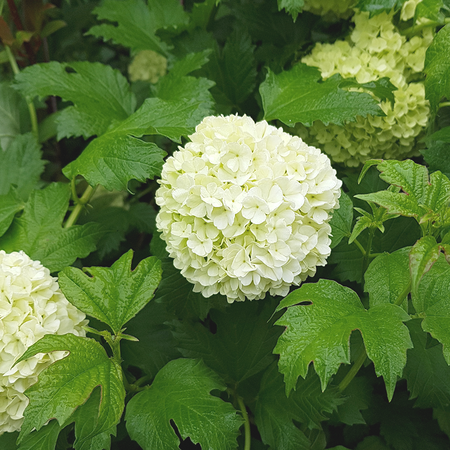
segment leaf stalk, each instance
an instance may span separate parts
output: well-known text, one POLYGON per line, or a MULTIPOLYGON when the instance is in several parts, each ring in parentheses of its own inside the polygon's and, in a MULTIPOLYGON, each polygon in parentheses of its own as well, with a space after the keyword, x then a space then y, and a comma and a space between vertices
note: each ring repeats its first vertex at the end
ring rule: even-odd
POLYGON ((251 436, 250 423, 246 407, 243 400, 241 396, 237 395, 237 398, 238 402, 242 415, 244 419, 245 441, 245 443, 244 450, 250 450, 251 446, 251 436))

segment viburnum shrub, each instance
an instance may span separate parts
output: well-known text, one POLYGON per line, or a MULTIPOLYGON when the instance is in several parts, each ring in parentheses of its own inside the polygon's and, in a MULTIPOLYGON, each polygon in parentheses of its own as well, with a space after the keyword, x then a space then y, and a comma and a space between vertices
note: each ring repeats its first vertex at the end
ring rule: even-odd
POLYGON ((104 0, 51 4, 7 1, 0 8, 0 450, 117 450, 228 449, 319 450, 440 450, 450 448, 450 293, 450 7, 444 0, 365 0, 343 1, 301 0, 104 0))

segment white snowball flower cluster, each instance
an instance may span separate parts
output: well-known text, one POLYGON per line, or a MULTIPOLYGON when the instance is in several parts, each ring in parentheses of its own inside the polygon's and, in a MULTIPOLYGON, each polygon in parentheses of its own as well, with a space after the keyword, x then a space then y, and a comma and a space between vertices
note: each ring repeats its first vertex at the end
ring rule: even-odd
POLYGON ((137 80, 148 81, 154 84, 159 80, 159 78, 165 75, 167 71, 167 59, 163 56, 152 50, 143 50, 136 54, 128 69, 129 76, 131 81, 139 81, 137 80))
POLYGON ((341 183, 327 156, 318 149, 307 145, 299 137, 290 135, 264 121, 256 123, 249 117, 232 116, 207 117, 198 125, 194 134, 190 136, 191 142, 168 158, 163 167, 161 185, 156 194, 156 202, 161 208, 157 216, 157 226, 167 244, 167 249, 175 265, 188 280, 195 285, 194 290, 208 297, 217 293, 225 294, 229 302, 263 298, 268 290, 273 295, 286 295, 291 285, 298 285, 307 277, 315 274, 316 266, 324 265, 330 253, 330 214, 338 205, 341 183))
POLYGON ((47 334, 64 334, 69 333, 85 336, 82 326, 86 324, 85 315, 68 302, 59 289, 56 279, 50 276, 49 270, 42 266, 40 262, 31 260, 24 252, 6 253, 0 250, 0 433, 18 431, 22 425, 24 411, 29 402, 23 391, 37 381, 39 373, 54 361, 63 357, 65 352, 54 352, 48 355, 38 354, 12 367, 28 347, 47 334))
POLYGON ((351 7, 355 4, 355 0, 305 0, 303 10, 319 15, 326 16, 330 18, 334 17, 337 18, 349 18, 353 11, 351 7))
POLYGON ((308 65, 318 67, 325 79, 339 72, 344 77, 354 77, 359 83, 367 83, 387 76, 397 89, 394 93, 395 101, 393 108, 389 101, 382 102, 381 106, 386 116, 382 117, 378 116, 358 117, 356 121, 348 123, 343 127, 331 124, 327 126, 320 122, 316 122, 308 129, 302 126, 298 126, 298 133, 307 142, 320 147, 336 162, 342 162, 349 166, 357 166, 371 158, 402 159, 416 154, 414 147, 419 135, 427 124, 429 117, 429 105, 425 97, 424 83, 412 81, 423 71, 426 50, 433 40, 433 28, 424 28, 419 35, 408 39, 400 34, 392 22, 393 13, 389 14, 383 13, 370 18, 368 13, 358 13, 354 15, 355 28, 348 39, 330 44, 317 43, 311 54, 301 60, 308 65))

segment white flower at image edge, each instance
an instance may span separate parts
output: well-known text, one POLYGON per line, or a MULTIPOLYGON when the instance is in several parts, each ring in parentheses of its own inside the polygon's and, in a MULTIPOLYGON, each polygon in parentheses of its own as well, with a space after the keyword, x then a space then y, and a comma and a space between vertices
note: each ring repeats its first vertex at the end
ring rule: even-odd
POLYGON ((207 117, 197 126, 188 143, 173 154, 164 164, 156 201, 160 208, 157 218, 157 225, 176 267, 186 279, 193 283, 195 292, 200 292, 206 297, 219 293, 227 297, 228 302, 261 299, 268 291, 272 295, 286 295, 293 284, 297 286, 306 278, 315 274, 317 266, 324 266, 330 253, 331 214, 338 206, 341 183, 327 156, 318 149, 304 143, 299 137, 291 135, 263 121, 255 123, 250 117, 231 116, 207 117))
POLYGON ((38 375, 43 369, 64 356, 66 352, 54 352, 50 354, 38 354, 12 367, 27 348, 47 334, 63 334, 70 333, 80 336, 86 335, 82 327, 86 324, 85 315, 70 304, 60 290, 56 279, 51 276, 49 270, 41 265, 39 261, 33 261, 23 252, 6 253, 0 250, 0 434, 20 430, 23 420, 24 411, 29 402, 23 391, 38 381, 38 375))

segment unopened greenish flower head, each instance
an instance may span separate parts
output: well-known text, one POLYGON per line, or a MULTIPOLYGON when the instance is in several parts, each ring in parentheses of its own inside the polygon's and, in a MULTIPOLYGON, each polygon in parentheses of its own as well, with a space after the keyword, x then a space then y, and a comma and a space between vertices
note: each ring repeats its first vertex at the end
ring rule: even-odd
POLYGON ((128 69, 130 80, 134 82, 139 80, 144 81, 148 81, 153 84, 157 82, 159 78, 165 75, 167 71, 167 59, 163 56, 152 50, 143 50, 136 54, 128 69))
POLYGON ((392 22, 393 15, 384 13, 376 15, 370 18, 368 13, 357 13, 354 17, 355 27, 348 39, 329 44, 318 43, 309 55, 305 56, 302 61, 308 65, 318 67, 324 80, 338 73, 345 78, 353 77, 361 84, 387 77, 397 89, 394 93, 395 101, 393 105, 388 101, 381 102, 381 107, 386 116, 377 116, 357 117, 356 121, 340 126, 332 124, 326 126, 321 122, 316 122, 309 128, 299 125, 297 129, 298 134, 310 144, 318 146, 328 154, 334 161, 357 167, 368 159, 401 159, 419 154, 415 147, 418 137, 426 126, 429 118, 429 104, 425 97, 425 90, 422 82, 416 81, 417 77, 423 70, 426 50, 434 38, 432 28, 424 28, 420 34, 409 39, 400 34, 392 22))
POLYGON ((39 373, 57 359, 61 359, 66 352, 53 352, 49 354, 38 354, 12 367, 26 349, 47 334, 64 334, 69 333, 85 336, 82 326, 86 324, 85 315, 68 302, 60 290, 56 279, 51 276, 48 270, 37 261, 33 261, 23 252, 6 253, 0 250, 0 434, 20 430, 28 400, 24 393, 27 388, 37 382, 39 373))
POLYGON ((297 136, 293 136, 263 121, 255 123, 250 117, 231 116, 207 117, 198 125, 194 134, 189 137, 191 141, 168 158, 163 167, 161 185, 156 194, 156 201, 160 208, 157 218, 157 225, 175 265, 194 286, 194 290, 208 297, 217 293, 225 295, 229 302, 262 299, 268 291, 273 295, 286 295, 292 285, 298 285, 309 276, 314 275, 317 267, 325 264, 330 252, 330 226, 328 222, 334 209, 338 207, 341 183, 327 156, 318 149, 307 145, 297 136))

